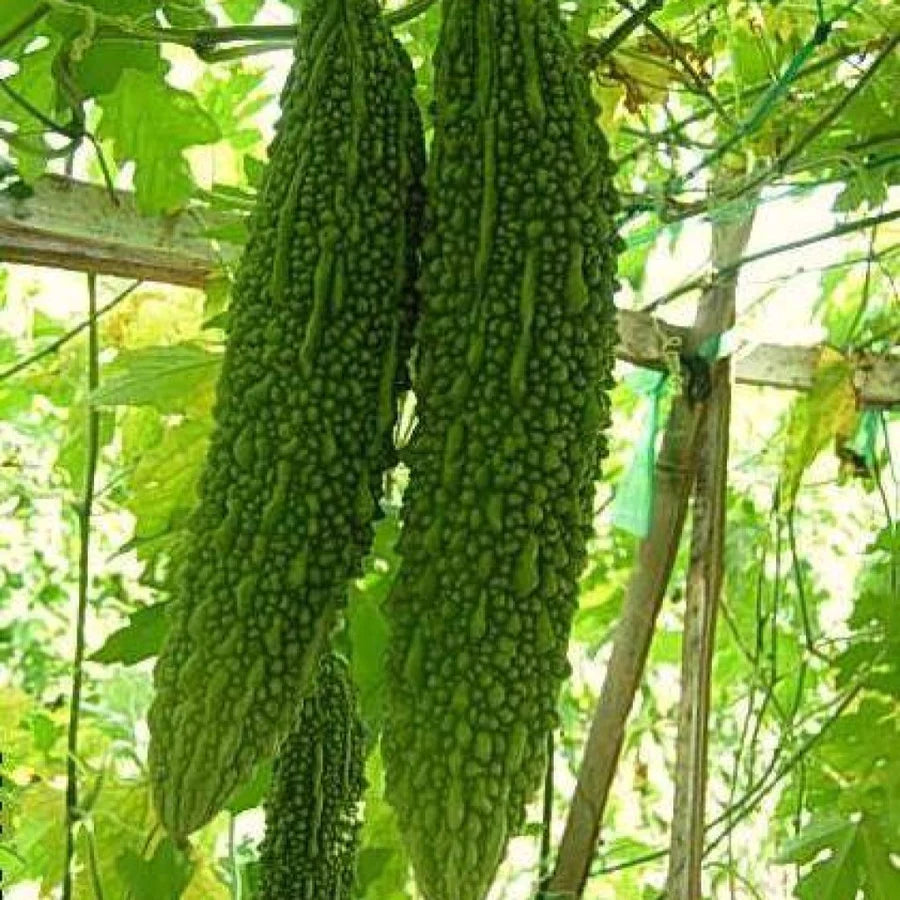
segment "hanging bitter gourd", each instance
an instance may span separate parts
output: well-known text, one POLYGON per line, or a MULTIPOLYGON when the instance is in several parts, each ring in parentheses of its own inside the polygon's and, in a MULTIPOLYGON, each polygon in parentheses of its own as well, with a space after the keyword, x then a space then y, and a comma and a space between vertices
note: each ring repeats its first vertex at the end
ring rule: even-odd
POLYGON ((260 850, 260 900, 349 900, 352 891, 360 831, 360 805, 364 791, 365 737, 357 709, 356 698, 346 662, 330 652, 322 657, 313 693, 304 700, 296 726, 279 749, 274 768, 271 788, 266 802, 266 834, 260 850))
POLYGON ((411 63, 380 18, 376 0, 307 0, 304 6, 294 66, 282 99, 283 110, 236 282, 214 414, 215 423, 194 511, 179 558, 169 634, 156 668, 149 757, 154 800, 164 826, 179 838, 202 826, 220 809, 233 789, 287 732, 354 577, 370 544, 385 468, 393 463, 392 437, 398 389, 407 381, 405 358, 411 344, 424 147, 411 63))
POLYGON ((606 447, 602 432, 609 419, 608 399, 615 338, 615 258, 622 246, 612 219, 617 208, 607 145, 596 123, 597 112, 559 16, 556 0, 447 0, 436 54, 435 129, 428 179, 428 205, 423 253, 423 308, 414 381, 419 420, 407 453, 411 476, 405 498, 398 579, 389 598, 389 711, 384 742, 388 795, 396 810, 423 894, 429 900, 480 900, 487 892, 510 835, 522 825, 525 804, 542 779, 547 731, 555 725, 558 688, 568 672, 567 643, 593 517, 595 483, 606 447))

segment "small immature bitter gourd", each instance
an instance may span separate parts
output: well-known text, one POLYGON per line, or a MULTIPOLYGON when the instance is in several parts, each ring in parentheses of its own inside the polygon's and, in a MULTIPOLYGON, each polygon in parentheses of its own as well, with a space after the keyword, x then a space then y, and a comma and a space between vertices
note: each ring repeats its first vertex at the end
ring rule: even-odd
POLYGON ((365 739, 346 662, 330 653, 322 658, 314 691, 303 703, 300 716, 292 732, 280 747, 273 772, 273 780, 266 803, 266 834, 260 850, 260 900, 351 900, 360 830, 360 805, 364 789, 365 739))
POLYGON ((383 746, 388 789, 424 895, 429 900, 482 900, 512 834, 522 825, 525 804, 542 779, 547 731, 555 725, 558 688, 567 673, 567 641, 593 518, 593 503, 609 413, 608 396, 615 338, 615 257, 621 246, 612 218, 617 208, 606 142, 595 123, 597 112, 560 19, 556 0, 447 0, 436 56, 435 130, 429 169, 423 277, 424 304, 414 380, 419 420, 407 453, 411 479, 405 496, 400 571, 389 600, 389 710, 383 746))
POLYGON ((310 686, 348 587, 369 546, 385 468, 393 464, 392 437, 398 388, 407 382, 405 361, 411 342, 424 149, 410 60, 393 39, 374 0, 307 0, 303 10, 295 63, 282 99, 283 110, 235 287, 227 343, 214 412, 215 425, 179 567, 169 634, 155 671, 156 694, 150 713, 150 770, 155 803, 165 828, 179 838, 204 825, 290 728, 296 708, 310 686))

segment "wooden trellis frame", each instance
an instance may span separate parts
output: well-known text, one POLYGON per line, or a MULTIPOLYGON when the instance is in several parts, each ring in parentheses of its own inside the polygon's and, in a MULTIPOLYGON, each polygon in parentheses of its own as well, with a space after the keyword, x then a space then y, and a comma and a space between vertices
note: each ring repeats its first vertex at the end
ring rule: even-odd
MULTIPOLYGON (((115 205, 104 187, 51 175, 39 180, 31 197, 21 200, 0 192, 0 261, 44 266, 202 288, 222 263, 215 247, 204 235, 205 229, 222 223, 221 218, 195 212, 152 218, 140 216, 130 192, 117 192, 115 205)), ((738 383, 804 391, 812 385, 821 348, 759 344, 736 356, 733 376, 738 383)), ((619 358, 638 365, 659 369, 667 367, 663 346, 668 338, 679 337, 683 353, 691 354, 699 344, 690 329, 676 327, 637 312, 622 310, 619 315, 620 343, 617 352, 619 358)), ((854 358, 854 381, 860 405, 887 407, 900 405, 900 357, 861 354, 854 358)))
MULTIPOLYGON (((708 684, 717 600, 721 585, 728 433, 732 382, 803 391, 812 386, 822 348, 758 344, 716 362, 711 368, 711 394, 702 404, 675 399, 657 464, 657 492, 649 536, 641 542, 599 704, 589 736, 577 788, 549 888, 553 897, 580 897, 587 880, 630 709, 641 678, 656 619, 667 588, 692 494, 695 508, 686 611, 682 702, 680 708, 676 807, 667 893, 668 900, 699 900, 704 821, 708 684)), ((103 187, 56 176, 45 176, 26 199, 0 193, 0 261, 45 266, 201 288, 221 269, 222 260, 206 231, 217 224, 216 217, 194 211, 157 219, 140 216, 129 192, 117 192, 114 201, 103 187)), ((713 227, 713 264, 720 277, 711 280, 701 295, 693 328, 674 327, 645 313, 620 310, 618 358, 645 367, 667 369, 673 338, 681 353, 692 356, 703 341, 734 325, 735 284, 750 226, 750 219, 713 227)), ((859 406, 900 407, 900 356, 860 354, 850 359, 859 406)))

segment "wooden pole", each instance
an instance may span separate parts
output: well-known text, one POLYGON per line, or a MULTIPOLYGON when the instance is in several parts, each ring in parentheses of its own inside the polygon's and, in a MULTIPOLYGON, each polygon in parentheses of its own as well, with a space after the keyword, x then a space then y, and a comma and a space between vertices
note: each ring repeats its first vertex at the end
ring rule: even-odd
POLYGON ((628 585, 622 614, 616 630, 612 653, 583 754, 582 761, 548 893, 555 898, 581 896, 588 878, 591 864, 599 839, 600 825, 623 742, 625 726, 642 675, 656 620, 673 566, 688 505, 705 406, 679 399, 673 403, 656 466, 656 495, 649 534, 640 544, 634 569, 628 585))
MULTIPOLYGON (((730 361, 726 358, 714 365, 706 418, 701 428, 699 457, 694 489, 691 553, 687 575, 675 782, 675 792, 666 897, 670 900, 701 900, 701 868, 705 834, 705 808, 710 684, 717 614, 722 586, 731 398, 730 361)), ((733 259, 744 251, 754 218, 752 208, 748 216, 733 223, 716 223, 713 227, 713 264, 719 270, 727 269, 733 259)), ((727 290, 722 291, 716 305, 709 305, 702 312, 704 330, 723 332, 734 326, 736 287, 733 281, 727 290)))
MULTIPOLYGON (((707 403, 691 403, 684 395, 673 402, 656 467, 656 489, 649 533, 640 543, 635 566, 628 584, 622 613, 615 635, 612 653, 583 754, 582 763, 549 888, 553 897, 582 897, 599 839, 602 819, 624 739, 625 728, 644 669, 659 612, 678 550, 696 470, 707 403)), ((690 338, 693 348, 722 331, 719 311, 733 305, 735 280, 715 279, 702 296, 690 338)), ((719 239, 724 251, 739 257, 750 231, 737 223, 720 226, 730 231, 719 239)))
POLYGON ((203 288, 209 274, 218 267, 217 255, 206 229, 222 223, 222 218, 186 211, 170 216, 149 217, 139 214, 131 192, 117 190, 113 196, 101 186, 56 175, 46 175, 34 183, 31 196, 22 198, 0 191, 0 260, 12 262, 203 288))

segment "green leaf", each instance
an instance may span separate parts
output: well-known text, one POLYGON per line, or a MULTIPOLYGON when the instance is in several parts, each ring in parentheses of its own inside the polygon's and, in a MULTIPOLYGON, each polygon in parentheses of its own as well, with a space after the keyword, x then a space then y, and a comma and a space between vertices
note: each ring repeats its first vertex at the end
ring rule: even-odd
MULTIPOLYGON (((31 880, 39 882, 43 888, 44 896, 48 896, 61 877, 64 846, 64 833, 60 826, 64 818, 65 802, 64 792, 43 781, 38 781, 25 787, 16 799, 15 812, 16 820, 14 828, 10 829, 11 846, 15 851, 18 865, 8 866, 4 860, 4 883, 31 880)), ((8 829, 4 825, 4 839, 8 829)), ((9 806, 4 799, 4 808, 9 806)))
POLYGON ((657 435, 663 423, 661 418, 663 394, 667 388, 668 377, 666 373, 640 369, 630 379, 631 386, 642 396, 646 397, 643 429, 634 448, 632 463, 618 484, 613 513, 613 521, 615 525, 638 537, 646 537, 650 528, 656 484, 656 453, 657 435))
POLYGON ((575 639, 594 647, 599 646, 607 641, 611 635, 613 627, 618 620, 624 600, 624 592, 620 589, 608 597, 608 602, 586 606, 577 610, 573 624, 573 635, 575 639))
POLYGON ((731 58, 733 81, 739 94, 748 87, 755 86, 768 80, 770 75, 761 38, 744 24, 738 24, 729 32, 729 46, 731 58))
POLYGON ((235 150, 244 153, 260 148, 262 144, 262 134, 258 126, 256 116, 268 106, 272 96, 264 89, 265 72, 258 70, 236 68, 223 71, 209 69, 200 79, 196 89, 206 112, 216 123, 222 139, 228 142, 235 150))
POLYGON ((831 852, 828 857, 814 864, 811 870, 801 880, 795 890, 795 895, 803 900, 855 900, 859 884, 854 856, 856 837, 856 825, 846 820, 841 823, 833 821, 816 830, 812 843, 800 855, 796 861, 804 862, 809 861, 809 848, 816 847, 819 851, 826 849, 831 852))
POLYGON ((574 42, 578 43, 584 40, 592 31, 597 22, 609 18, 610 12, 607 8, 609 4, 604 0, 579 0, 572 15, 569 25, 570 34, 574 42))
POLYGON ((627 248, 624 253, 620 255, 618 262, 618 272, 620 276, 628 280, 636 292, 640 291, 643 285, 647 266, 647 259, 654 246, 652 242, 646 241, 627 248))
POLYGON ((373 737, 379 733, 384 713, 385 693, 384 657, 388 638, 388 627, 381 608, 396 575, 398 564, 395 547, 399 532, 398 510, 394 507, 388 507, 385 515, 376 528, 372 552, 365 562, 365 575, 354 584, 347 617, 350 640, 352 648, 351 665, 354 681, 358 689, 362 716, 373 737))
POLYGON ((100 386, 90 398, 96 406, 134 405, 149 405, 163 412, 183 412, 213 391, 222 357, 192 343, 181 343, 168 346, 155 346, 124 351, 103 371, 100 386))
MULTIPOLYGON (((205 417, 201 420, 188 419, 168 429, 157 443, 147 448, 135 466, 131 476, 130 490, 124 503, 137 519, 135 534, 137 541, 155 541, 168 537, 179 529, 195 503, 195 487, 205 456, 210 423, 205 417)), ((145 558, 158 548, 145 547, 141 554, 145 558)))
POLYGON ((223 808, 236 815, 246 810, 257 808, 261 805, 268 791, 272 775, 272 766, 271 761, 256 767, 250 780, 237 787, 223 808))
POLYGON ((366 897, 370 886, 378 881, 389 866, 395 854, 393 850, 377 847, 371 847, 360 850, 357 863, 357 896, 366 897))
POLYGON ((223 9, 233 23, 238 24, 245 24, 253 21, 263 5, 264 0, 222 0, 221 5, 223 9))
POLYGON ((259 189, 261 186, 266 167, 265 161, 249 155, 244 157, 243 165, 244 173, 248 183, 252 188, 259 189))
POLYGON ((181 208, 193 194, 194 183, 191 171, 183 152, 187 147, 216 142, 220 136, 219 128, 199 104, 193 94, 173 87, 146 72, 130 69, 122 73, 115 90, 97 98, 102 114, 97 130, 98 136, 112 142, 116 160, 121 164, 132 160, 135 164, 135 190, 139 209, 146 214, 170 212, 181 208))
POLYGON ((104 678, 97 683, 96 701, 92 705, 92 719, 100 730, 112 740, 129 743, 134 741, 137 730, 143 728, 148 710, 153 697, 153 682, 146 671, 122 668, 112 672, 107 671, 104 678))
POLYGON ((33 311, 32 321, 32 338, 58 337, 66 332, 67 329, 63 322, 44 313, 38 309, 33 311))
MULTIPOLYGON (((3 81, 17 96, 0 92, 0 120, 13 123, 18 127, 20 140, 12 148, 15 153, 18 173, 25 182, 33 182, 46 169, 48 149, 41 136, 48 130, 46 124, 38 120, 17 98, 26 102, 52 121, 56 121, 57 107, 57 89, 52 69, 59 49, 59 40, 55 37, 47 44, 15 54, 14 59, 20 70, 3 81)), ((63 116, 59 124, 67 124, 69 117, 63 116)))
POLYGON ((366 778, 368 785, 364 801, 366 813, 363 825, 357 878, 354 888, 354 899, 359 900, 407 900, 406 886, 409 879, 409 867, 393 808, 384 800, 384 771, 380 752, 372 752, 367 762, 366 778))
MULTIPOLYGON (((42 0, 4 0, 4 31, 15 30, 19 24, 24 22, 41 4, 42 0)), ((0 51, 6 51, 10 48, 3 46, 0 51)), ((6 58, 4 53, 0 58, 6 58)))
POLYGON ((203 310, 204 320, 203 325, 204 329, 220 327, 217 323, 220 316, 226 313, 231 298, 232 282, 225 273, 220 273, 207 279, 204 285, 205 299, 203 310))
POLYGON ((197 28, 214 26, 216 22, 215 17, 204 5, 204 0, 168 0, 162 4, 163 13, 170 24, 177 28, 197 28))
POLYGON ((160 55, 159 46, 149 43, 138 43, 131 41, 105 39, 89 46, 82 57, 74 67, 78 83, 87 96, 94 97, 113 92, 118 85, 123 73, 129 70, 141 71, 156 79, 161 85, 170 66, 160 55))
POLYGON ((886 526, 879 531, 874 542, 867 550, 868 553, 874 553, 880 551, 893 556, 900 556, 900 523, 895 523, 886 526))
POLYGON ((170 838, 166 837, 159 844, 150 860, 145 860, 132 849, 128 849, 117 859, 116 868, 123 881, 130 888, 132 900, 161 900, 179 897, 191 879, 193 868, 192 864, 182 852, 178 850, 170 838))
POLYGON ((653 852, 658 848, 653 845, 635 838, 625 836, 610 841, 602 850, 602 858, 604 866, 615 865, 653 852))
POLYGON ((65 726, 56 722, 48 715, 42 712, 35 712, 28 721, 32 734, 33 746, 40 754, 49 755, 66 732, 65 726))
POLYGON ((861 891, 865 900, 892 900, 900 895, 900 871, 891 858, 897 851, 897 835, 885 828, 886 821, 869 814, 857 813, 853 818, 830 813, 815 819, 794 839, 788 842, 775 860, 780 863, 812 864, 810 869, 802 875, 795 889, 795 895, 802 900, 855 900, 861 891))
MULTIPOLYGON (((88 427, 89 407, 87 402, 76 402, 70 407, 66 428, 66 435, 60 448, 57 459, 57 466, 67 473, 70 486, 77 491, 82 486, 87 459, 87 445, 86 440, 88 427)), ((115 418, 112 412, 104 410, 99 415, 99 450, 105 448, 112 441, 115 431, 115 418)))
POLYGON ((132 0, 124 5, 121 0, 91 0, 85 4, 71 4, 76 12, 80 13, 83 18, 87 18, 78 6, 91 8, 102 14, 112 15, 127 22, 140 22, 146 25, 149 19, 153 18, 156 10, 160 4, 159 0, 132 0))
POLYGON ((384 654, 387 646, 388 626, 379 606, 388 590, 383 577, 369 576, 363 581, 363 586, 354 590, 354 595, 348 614, 350 638, 352 645, 352 669, 353 679, 358 689, 362 715, 370 732, 378 733, 384 713, 385 689, 384 654))
POLYGON ((856 211, 865 206, 871 209, 876 209, 888 200, 888 184, 886 183, 884 170, 868 171, 859 164, 855 166, 851 165, 852 175, 848 178, 843 188, 836 198, 832 207, 833 211, 843 213, 856 211))
POLYGON ((895 834, 893 848, 886 842, 884 832, 870 820, 866 820, 860 829, 859 836, 859 852, 865 870, 864 883, 864 894, 867 900, 896 900, 900 895, 900 871, 892 860, 898 848, 898 844, 895 834))
POLYGON ((810 823, 800 834, 786 842, 774 861, 780 864, 796 863, 803 864, 811 862, 823 850, 842 840, 853 827, 852 823, 844 816, 835 814, 825 816, 810 823))
POLYGON ((167 612, 167 602, 161 602, 140 609, 130 615, 128 625, 112 633, 98 650, 89 657, 92 661, 105 664, 120 663, 132 665, 156 655, 161 647, 168 627, 167 612))

